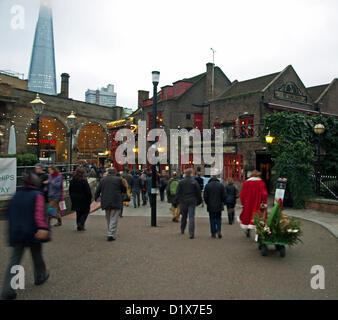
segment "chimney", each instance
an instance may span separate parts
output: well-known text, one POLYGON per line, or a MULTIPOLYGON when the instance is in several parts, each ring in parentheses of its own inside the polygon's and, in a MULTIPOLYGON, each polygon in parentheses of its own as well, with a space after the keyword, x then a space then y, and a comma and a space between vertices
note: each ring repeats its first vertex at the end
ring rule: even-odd
POLYGON ((138 93, 138 107, 141 107, 143 101, 149 99, 149 91, 147 91, 139 90, 138 93))
POLYGON ((60 96, 68 99, 69 97, 69 74, 65 73, 62 73, 61 76, 61 91, 60 96))
POLYGON ((206 100, 209 100, 213 98, 214 86, 214 64, 212 63, 207 63, 206 82, 206 100))

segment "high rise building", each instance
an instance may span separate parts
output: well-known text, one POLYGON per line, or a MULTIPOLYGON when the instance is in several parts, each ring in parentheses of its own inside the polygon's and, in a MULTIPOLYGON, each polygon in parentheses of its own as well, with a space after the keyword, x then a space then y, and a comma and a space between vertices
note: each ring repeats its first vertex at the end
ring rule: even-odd
POLYGON ((105 106, 112 107, 116 106, 116 99, 117 95, 114 91, 114 85, 110 84, 105 88, 101 88, 101 90, 92 90, 88 89, 85 94, 85 101, 89 103, 97 104, 105 106))
POLYGON ((40 6, 39 17, 36 27, 34 40, 31 59, 28 81, 28 88, 29 90, 52 95, 56 95, 57 92, 56 85, 55 56, 54 49, 53 22, 52 11, 50 1, 42 1, 40 6))

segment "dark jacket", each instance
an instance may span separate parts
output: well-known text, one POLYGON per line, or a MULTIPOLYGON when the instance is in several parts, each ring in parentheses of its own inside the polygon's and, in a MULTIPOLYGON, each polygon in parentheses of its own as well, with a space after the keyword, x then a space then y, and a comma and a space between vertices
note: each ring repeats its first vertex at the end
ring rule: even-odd
POLYGON ((204 179, 202 177, 197 176, 196 175, 195 180, 199 183, 200 189, 202 192, 204 188, 204 179))
POLYGON ((48 200, 48 185, 43 183, 44 182, 49 180, 49 178, 47 174, 42 172, 43 173, 34 173, 39 177, 40 183, 40 187, 39 189, 44 195, 46 203, 48 200))
POLYGON ((204 191, 204 200, 207 205, 207 211, 209 212, 216 213, 220 212, 224 210, 224 205, 226 193, 225 192, 225 188, 221 182, 216 178, 211 178, 207 184, 206 185, 204 191))
POLYGON ((45 215, 45 201, 42 193, 36 189, 30 188, 26 188, 26 189, 16 192, 9 204, 7 211, 8 217, 9 239, 9 243, 11 246, 18 244, 30 245, 32 243, 46 242, 46 240, 43 241, 35 239, 35 233, 40 229, 49 230, 45 215))
POLYGON ((150 195, 152 187, 152 177, 150 176, 151 177, 147 177, 146 180, 147 191, 150 195))
POLYGON ((122 193, 126 193, 126 189, 123 183, 121 178, 113 175, 108 175, 100 181, 99 185, 95 193, 95 202, 101 195, 101 207, 103 210, 108 209, 122 209, 122 193))
POLYGON ((72 179, 70 183, 69 190, 69 194, 71 199, 72 205, 72 210, 82 212, 89 212, 92 198, 92 195, 90 187, 88 183, 87 179, 82 180, 72 179))
POLYGON ((225 202, 228 208, 234 208, 236 204, 237 189, 236 188, 233 184, 228 184, 225 188, 226 195, 226 199, 225 202))
POLYGON ((198 182, 191 177, 186 177, 186 178, 180 181, 177 190, 177 194, 178 202, 183 206, 195 205, 196 206, 202 203, 201 191, 198 182))
POLYGON ((134 175, 133 177, 132 175, 131 186, 131 190, 133 191, 140 192, 141 188, 141 179, 138 175, 134 175))

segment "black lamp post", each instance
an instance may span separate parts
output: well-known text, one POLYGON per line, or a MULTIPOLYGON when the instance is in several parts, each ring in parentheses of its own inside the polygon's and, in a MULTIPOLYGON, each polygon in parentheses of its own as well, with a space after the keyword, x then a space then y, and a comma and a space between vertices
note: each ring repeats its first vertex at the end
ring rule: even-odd
POLYGON ((40 98, 38 92, 36 95, 36 98, 32 101, 30 103, 36 116, 36 127, 37 133, 36 137, 37 141, 37 156, 39 162, 40 154, 40 140, 39 142, 40 130, 39 128, 40 124, 40 117, 44 109, 45 105, 45 104, 40 98))
POLYGON ((318 135, 317 154, 317 166, 315 174, 316 182, 315 186, 315 190, 316 194, 320 195, 320 186, 321 168, 321 162, 320 147, 320 143, 321 135, 325 132, 325 128, 323 124, 316 124, 314 128, 314 132, 318 135))
MULTIPOLYGON (((157 182, 157 178, 156 165, 152 164, 152 178, 151 199, 151 225, 152 227, 156 227, 156 210, 157 182)), ((153 129, 157 128, 157 87, 159 82, 160 72, 156 71, 152 71, 153 92, 153 129)))
POLYGON ((71 172, 72 158, 72 145, 73 129, 75 125, 76 119, 76 117, 74 111, 71 111, 71 113, 68 117, 67 115, 67 121, 70 128, 70 140, 69 157, 69 162, 70 170, 71 172))
POLYGON ((50 163, 51 151, 50 153, 51 148, 51 144, 52 134, 50 131, 47 135, 48 141, 48 164, 50 163))

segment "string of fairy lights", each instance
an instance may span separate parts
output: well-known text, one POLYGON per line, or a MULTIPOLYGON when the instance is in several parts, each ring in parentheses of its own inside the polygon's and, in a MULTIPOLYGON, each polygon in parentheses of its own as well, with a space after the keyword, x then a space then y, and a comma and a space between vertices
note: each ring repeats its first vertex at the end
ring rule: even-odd
MULTIPOLYGON (((106 150, 108 136, 102 125, 96 122, 89 121, 88 123, 82 122, 77 124, 80 129, 78 136, 78 147, 79 153, 84 155, 90 153, 95 153, 106 150)), ((36 128, 32 127, 37 124, 34 118, 27 119, 23 126, 22 123, 25 118, 23 115, 14 115, 7 113, 2 113, 2 118, 9 120, 8 123, 14 125, 16 134, 24 134, 27 138, 26 145, 36 146, 37 144, 36 138, 37 134, 36 128), (22 126, 25 130, 21 130, 22 126)), ((63 125, 61 121, 56 118, 55 117, 40 117, 40 139, 47 139, 51 133, 52 138, 62 145, 67 140, 67 128, 63 125)), ((10 126, 6 126, 2 131, 3 136, 9 135, 10 126)))

